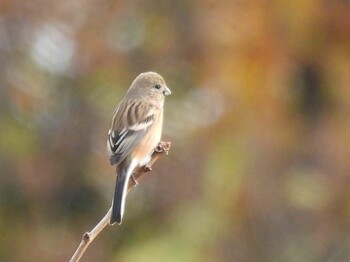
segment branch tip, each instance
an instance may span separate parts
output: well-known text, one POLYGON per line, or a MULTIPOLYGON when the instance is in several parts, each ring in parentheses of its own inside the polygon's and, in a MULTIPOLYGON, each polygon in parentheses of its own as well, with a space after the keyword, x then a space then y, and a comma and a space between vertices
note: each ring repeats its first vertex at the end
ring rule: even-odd
POLYGON ((155 152, 160 153, 164 152, 167 155, 169 151, 171 146, 171 142, 166 142, 160 141, 158 145, 155 149, 155 152))

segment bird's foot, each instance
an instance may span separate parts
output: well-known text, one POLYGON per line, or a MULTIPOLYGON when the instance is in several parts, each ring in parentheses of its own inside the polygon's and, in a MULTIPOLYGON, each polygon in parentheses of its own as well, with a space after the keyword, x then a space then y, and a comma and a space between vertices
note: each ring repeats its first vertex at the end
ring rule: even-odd
POLYGON ((154 150, 155 152, 160 153, 164 152, 167 156, 168 155, 171 145, 171 143, 169 142, 160 141, 158 145, 154 150))

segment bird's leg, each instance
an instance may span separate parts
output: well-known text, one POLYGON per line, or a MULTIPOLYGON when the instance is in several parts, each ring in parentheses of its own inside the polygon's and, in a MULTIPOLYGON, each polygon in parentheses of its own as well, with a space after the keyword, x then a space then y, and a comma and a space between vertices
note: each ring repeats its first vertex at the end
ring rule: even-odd
MULTIPOLYGON (((147 172, 152 171, 152 169, 151 165, 147 164, 141 167, 143 171, 143 172, 147 172)), ((138 186, 139 183, 137 181, 135 177, 136 173, 136 172, 131 175, 131 179, 133 182, 134 187, 138 186)))
POLYGON ((170 151, 171 144, 170 142, 166 142, 160 141, 156 148, 155 147, 151 155, 151 160, 146 164, 142 166, 131 175, 130 184, 130 185, 135 187, 138 185, 137 178, 139 178, 141 171, 141 174, 144 173, 151 171, 152 171, 152 167, 151 167, 155 161, 156 161, 159 156, 156 156, 163 153, 166 155, 168 155, 169 149, 170 151))

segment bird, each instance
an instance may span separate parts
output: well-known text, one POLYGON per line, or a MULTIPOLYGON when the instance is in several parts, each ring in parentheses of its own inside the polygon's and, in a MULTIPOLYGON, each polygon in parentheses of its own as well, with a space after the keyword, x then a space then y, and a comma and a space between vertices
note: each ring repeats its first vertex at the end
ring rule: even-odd
POLYGON ((130 179, 135 168, 144 166, 148 163, 155 148, 160 141, 162 132, 163 120, 163 108, 165 96, 171 95, 171 91, 166 84, 162 76, 154 72, 146 72, 138 75, 132 83, 125 96, 117 106, 114 111, 107 139, 107 154, 111 165, 116 165, 116 172, 117 174, 111 214, 109 224, 112 225, 116 223, 120 225, 123 217, 128 184, 129 179, 130 179))

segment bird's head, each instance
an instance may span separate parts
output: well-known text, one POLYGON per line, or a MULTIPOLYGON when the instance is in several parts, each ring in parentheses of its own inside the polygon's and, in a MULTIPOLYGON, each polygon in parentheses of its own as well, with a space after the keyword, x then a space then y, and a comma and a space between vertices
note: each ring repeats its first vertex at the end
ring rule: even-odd
POLYGON ((171 95, 171 91, 167 86, 163 78, 158 74, 154 72, 145 72, 147 73, 142 73, 136 77, 128 91, 127 96, 134 98, 143 98, 161 100, 166 96, 171 95))

